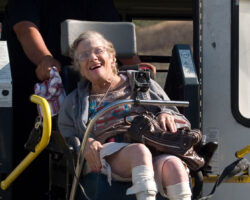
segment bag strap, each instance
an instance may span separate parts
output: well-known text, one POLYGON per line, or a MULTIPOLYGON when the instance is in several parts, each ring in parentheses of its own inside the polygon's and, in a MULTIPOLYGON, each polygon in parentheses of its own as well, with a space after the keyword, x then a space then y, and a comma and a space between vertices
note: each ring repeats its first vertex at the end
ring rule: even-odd
POLYGON ((34 126, 31 131, 27 141, 26 142, 24 146, 25 148, 26 149, 31 152, 35 152, 35 148, 38 143, 40 142, 42 135, 43 125, 42 118, 39 116, 37 116, 35 120, 35 122, 34 126))
POLYGON ((226 167, 225 167, 223 171, 215 183, 214 186, 211 191, 208 195, 198 199, 199 200, 207 200, 211 198, 215 192, 217 187, 224 181, 237 174, 243 171, 244 171, 250 167, 250 164, 247 159, 243 158, 239 158, 241 159, 238 159, 226 167))

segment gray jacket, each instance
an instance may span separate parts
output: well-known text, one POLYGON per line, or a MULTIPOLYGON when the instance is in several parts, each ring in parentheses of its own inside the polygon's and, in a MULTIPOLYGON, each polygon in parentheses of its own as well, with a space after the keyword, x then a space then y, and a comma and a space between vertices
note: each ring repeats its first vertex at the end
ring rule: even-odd
MULTIPOLYGON (((78 87, 67 96, 64 101, 60 109, 58 120, 58 124, 60 133, 66 138, 76 137, 81 140, 86 129, 86 125, 88 121, 89 113, 89 88, 90 82, 86 80, 78 82, 78 87)), ((150 82, 150 87, 146 94, 140 95, 140 99, 164 100, 169 100, 169 98, 159 84, 155 81, 151 79, 150 82)), ((187 121, 187 126, 191 127, 188 121, 183 115, 179 113, 178 109, 175 107, 166 107, 162 106, 157 108, 157 112, 160 113, 164 112, 173 114, 177 117, 187 121)), ((129 70, 125 72, 121 72, 128 76, 129 80, 131 80, 131 74, 132 70, 129 70)), ((149 110, 154 112, 156 111, 155 106, 148 106, 149 110)))

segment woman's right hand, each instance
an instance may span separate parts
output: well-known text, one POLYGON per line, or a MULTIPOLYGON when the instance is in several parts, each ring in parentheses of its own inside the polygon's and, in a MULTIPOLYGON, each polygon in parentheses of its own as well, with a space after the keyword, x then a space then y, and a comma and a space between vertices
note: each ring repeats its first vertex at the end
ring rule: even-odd
POLYGON ((99 141, 94 140, 93 138, 89 138, 86 145, 85 154, 84 156, 92 172, 100 172, 102 167, 100 159, 100 150, 101 150, 103 146, 102 145, 99 141))

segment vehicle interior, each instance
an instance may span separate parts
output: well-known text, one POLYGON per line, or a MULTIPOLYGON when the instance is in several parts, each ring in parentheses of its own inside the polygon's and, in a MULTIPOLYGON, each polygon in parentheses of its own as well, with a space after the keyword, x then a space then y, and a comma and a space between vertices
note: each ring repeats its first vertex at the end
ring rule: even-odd
MULTIPOLYGON (((195 61, 192 55, 197 47, 195 46, 196 42, 188 44, 173 45, 168 53, 161 51, 160 55, 155 53, 151 54, 143 52, 137 49, 137 46, 143 46, 136 43, 140 38, 135 39, 137 36, 136 29, 133 25, 129 39, 131 41, 130 54, 133 55, 137 54, 140 58, 142 62, 147 62, 152 63, 157 66, 157 75, 156 80, 158 80, 167 92, 171 99, 189 101, 189 107, 181 110, 189 119, 194 128, 199 128, 199 109, 198 105, 199 100, 198 93, 199 86, 198 79, 198 75, 195 68, 195 61), (185 60, 181 59, 182 55, 180 51, 184 51, 188 59, 189 74, 185 73, 183 70, 185 60), (177 77, 178 81, 171 81, 177 77), (166 78, 168 73, 168 79, 166 78)), ((197 15, 196 3, 192 1, 185 1, 181 0, 175 1, 170 0, 164 1, 159 0, 153 1, 146 0, 146 1, 139 0, 133 1, 115 0, 114 2, 120 14, 122 21, 140 25, 144 23, 151 25, 152 24, 162 23, 162 21, 182 21, 183 23, 188 22, 192 29, 188 34, 193 36, 191 42, 196 40, 194 30, 196 27, 195 15, 197 15)), ((65 165, 65 159, 60 160, 62 156, 57 153, 51 153, 51 170, 52 180, 50 184, 50 187, 53 192, 51 198, 54 199, 53 193, 55 191, 63 189, 65 191, 63 196, 68 198, 70 192, 68 187, 70 176, 69 170, 66 166, 65 170, 53 170, 53 168, 61 168, 65 165)), ((81 30, 72 29, 72 27, 76 27, 75 22, 72 23, 62 24, 62 30, 67 33, 62 33, 62 44, 67 44, 71 42, 81 30), (65 42, 68 38, 70 41, 65 42), (73 31, 73 36, 71 35, 73 31)), ((3 18, 4 6, 7 1, 1 1, 0 13, 1 21, 3 18)), ((168 38, 163 36, 162 43, 168 43, 168 38)), ((65 55, 67 47, 62 46, 62 51, 65 55)), ((93 178, 88 179, 94 183, 93 178)), ((128 45, 122 44, 121 46, 125 47, 128 45)), ((102 176, 97 178, 98 180, 103 178, 102 176)), ((119 56, 119 48, 117 48, 118 54, 119 56)), ((105 190, 105 187, 99 187, 105 190)), ((57 197, 59 193, 55 192, 57 197)), ((102 26, 99 30, 103 30, 102 26)), ((115 187, 111 189, 117 190, 115 187)), ((103 195, 103 191, 99 193, 103 195)), ((124 30, 120 29, 121 33, 124 30)), ((67 72, 71 75, 72 72, 67 72)), ((122 51, 120 55, 124 54, 122 51)), ((89 25, 90 27, 94 25, 89 25)))
MULTIPOLYGON (((199 1, 183 0, 114 0, 114 2, 123 22, 119 23, 100 23, 72 20, 68 20, 62 23, 62 33, 61 37, 62 47, 62 54, 68 56, 68 49, 73 40, 84 30, 98 30, 114 43, 118 56, 125 57, 136 55, 140 57, 141 61, 151 63, 157 67, 157 73, 155 79, 162 87, 169 96, 171 100, 186 101, 190 103, 187 108, 180 107, 180 112, 184 114, 192 124, 192 128, 196 128, 201 129, 201 120, 200 103, 201 99, 200 94, 200 63, 199 58, 200 54, 199 47, 200 43, 199 36, 199 1), (157 44, 170 44, 168 48, 161 47, 155 51, 146 50, 155 48, 151 45, 157 41, 153 38, 158 38, 157 44), (145 33, 151 29, 154 29, 149 38, 152 43, 148 45, 142 42, 146 40, 145 33), (129 42, 121 43, 122 40, 117 35, 128 38, 129 42), (177 32, 186 27, 185 34, 178 36, 177 32), (168 28, 159 30, 159 24, 168 26, 168 28), (169 40, 173 37, 175 41, 169 40), (188 35, 188 40, 185 36, 188 35)), ((59 132, 56 123, 56 117, 52 118, 48 115, 49 119, 43 120, 44 128, 43 132, 51 132, 48 137, 48 144, 43 147, 50 152, 50 168, 49 199, 54 200, 69 199, 72 194, 72 184, 76 170, 77 164, 77 154, 74 148, 74 144, 70 145, 66 142, 59 132)), ((112 187, 109 186, 106 180, 106 176, 100 174, 90 173, 81 180, 84 190, 89 198, 97 200, 106 199, 126 199, 131 200, 136 199, 135 196, 125 196, 126 190, 132 184, 112 181, 112 187)), ((211 172, 209 162, 219 143, 210 143, 203 146, 196 147, 198 152, 207 159, 204 169, 191 173, 190 179, 192 180, 193 199, 197 199, 202 195, 203 177, 211 172)), ((72 71, 66 69, 64 78, 65 89, 75 87, 71 85, 71 77, 77 75, 72 71)), ((5 0, 0 2, 0 23, 3 18, 4 6, 8 0, 5 0)), ((82 199, 87 199, 83 193, 82 188, 77 186, 77 195, 81 195, 82 199)), ((38 104, 45 104, 44 112, 49 109, 46 103, 35 100, 33 101, 38 104)), ((156 200, 163 200, 164 198, 159 195, 156 200)), ((137 70, 139 66, 130 66, 137 70)), ((29 159, 35 159, 35 157, 29 159)))

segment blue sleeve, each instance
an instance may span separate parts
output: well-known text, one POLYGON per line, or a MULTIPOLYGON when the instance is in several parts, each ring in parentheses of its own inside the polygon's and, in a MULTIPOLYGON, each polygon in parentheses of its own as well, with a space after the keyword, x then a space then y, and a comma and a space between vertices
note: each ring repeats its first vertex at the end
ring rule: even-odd
POLYGON ((58 127, 60 132, 65 138, 72 137, 74 136, 79 137, 79 132, 76 125, 74 114, 73 104, 73 100, 72 95, 69 95, 68 97, 67 95, 62 105, 61 106, 58 116, 58 127))

